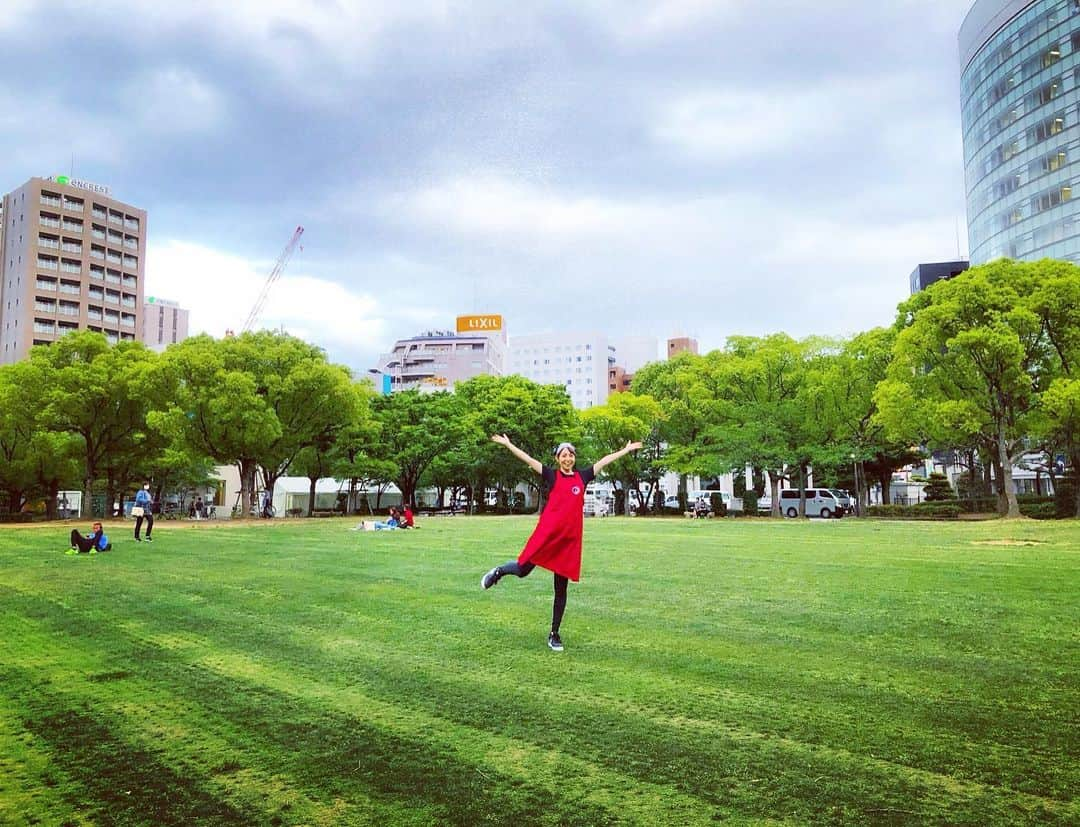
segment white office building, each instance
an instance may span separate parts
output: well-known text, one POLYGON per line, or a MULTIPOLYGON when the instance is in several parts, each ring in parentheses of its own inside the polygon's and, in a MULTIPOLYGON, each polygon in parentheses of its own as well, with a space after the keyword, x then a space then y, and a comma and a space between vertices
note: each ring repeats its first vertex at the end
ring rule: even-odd
POLYGON ((615 364, 615 352, 606 335, 594 332, 561 332, 521 336, 514 336, 510 339, 507 373, 520 375, 541 384, 552 384, 564 386, 575 408, 582 409, 606 403, 608 395, 608 367, 615 364))

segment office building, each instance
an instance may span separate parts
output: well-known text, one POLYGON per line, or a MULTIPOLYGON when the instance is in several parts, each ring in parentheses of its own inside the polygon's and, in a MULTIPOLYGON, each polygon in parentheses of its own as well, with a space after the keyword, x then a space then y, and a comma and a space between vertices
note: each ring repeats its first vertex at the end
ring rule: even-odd
POLYGON ((3 236, 0 249, 0 363, 11 363, 24 359, 33 345, 50 343, 69 332, 85 328, 104 333, 110 342, 137 339, 142 313, 146 239, 146 211, 113 199, 107 187, 63 176, 32 179, 3 197, 3 236))
POLYGON ((141 329, 141 340, 153 350, 160 352, 170 345, 182 341, 188 337, 189 310, 181 307, 174 301, 151 296, 144 302, 141 329))
POLYGON ((480 375, 503 375, 506 358, 507 343, 500 316, 464 316, 458 318, 457 331, 435 330, 395 342, 391 352, 380 356, 378 365, 373 373, 389 378, 390 392, 413 389, 425 391, 452 390, 456 383, 480 375))
POLYGON ((913 295, 938 281, 951 278, 968 269, 970 263, 964 259, 959 261, 919 264, 910 275, 910 290, 913 295))
POLYGON ((1031 261, 1046 257, 1080 262, 1080 201, 1073 197, 1080 180, 1080 122, 1077 109, 1080 96, 1080 0, 976 0, 958 32, 961 67, 962 117, 970 262, 975 265, 1002 257, 1031 261))
POLYGON ((592 332, 566 332, 512 337, 509 347, 508 372, 526 377, 540 384, 557 384, 565 388, 575 408, 584 409, 606 403, 608 395, 608 369, 616 364, 615 351, 603 334, 592 332))

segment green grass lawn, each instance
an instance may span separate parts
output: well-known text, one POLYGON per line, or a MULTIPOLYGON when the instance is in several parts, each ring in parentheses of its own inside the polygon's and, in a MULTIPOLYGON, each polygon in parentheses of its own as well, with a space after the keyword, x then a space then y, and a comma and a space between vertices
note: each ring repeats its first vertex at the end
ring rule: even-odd
POLYGON ((583 580, 571 586, 560 655, 546 648, 553 585, 544 570, 480 591, 483 571, 516 555, 532 527, 533 518, 430 518, 415 532, 349 532, 350 520, 282 521, 244 526, 157 524, 155 545, 134 544, 128 526, 112 526, 113 553, 65 556, 68 526, 0 530, 0 824, 694 824, 718 821, 791 823, 1080 823, 1080 522, 941 523, 631 520, 587 520, 583 580))

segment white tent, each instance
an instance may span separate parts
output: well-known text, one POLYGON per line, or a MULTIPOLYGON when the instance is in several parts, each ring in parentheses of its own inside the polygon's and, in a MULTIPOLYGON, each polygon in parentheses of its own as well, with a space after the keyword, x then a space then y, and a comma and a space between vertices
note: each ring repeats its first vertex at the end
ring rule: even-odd
MULTIPOLYGON (((277 517, 292 516, 306 516, 308 512, 310 485, 310 480, 306 477, 285 476, 276 481, 273 496, 273 503, 277 517)), ((349 484, 347 480, 338 480, 331 478, 321 478, 316 483, 315 511, 333 511, 337 505, 340 496, 347 496, 349 492, 349 484)), ((401 494, 398 488, 391 484, 384 489, 379 504, 381 510, 401 503, 401 494)), ((366 491, 372 507, 375 508, 376 490, 366 491)), ((358 501, 365 491, 360 488, 357 492, 358 501)))

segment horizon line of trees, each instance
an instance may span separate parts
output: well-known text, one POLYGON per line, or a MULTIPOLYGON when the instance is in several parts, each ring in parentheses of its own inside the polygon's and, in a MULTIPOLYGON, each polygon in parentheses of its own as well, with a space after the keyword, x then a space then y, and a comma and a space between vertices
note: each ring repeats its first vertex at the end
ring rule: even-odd
MULTIPOLYGON (((0 491, 10 512, 42 499, 53 518, 58 491, 78 487, 89 504, 92 491, 103 489, 107 503, 149 479, 159 494, 204 483, 214 465, 236 465, 241 479, 242 514, 250 513, 254 494, 287 473, 309 478, 312 511, 316 479, 329 476, 350 481, 350 499, 358 484, 381 489, 394 482, 410 503, 421 486, 456 494, 539 483, 527 468, 489 441, 492 433, 508 433, 529 454, 544 459, 558 441, 574 441, 584 463, 640 438, 645 448, 609 466, 602 476, 616 483, 618 510, 629 510, 631 492, 644 508, 666 472, 709 479, 734 470, 738 488, 746 466, 755 469, 755 493, 762 494, 764 471, 770 478, 774 514, 778 514, 781 479, 804 488, 811 467, 817 479, 855 489, 862 507, 868 504, 869 478, 879 482, 887 500, 891 475, 929 451, 951 453, 965 469, 965 493, 989 495, 992 479, 1001 514, 1019 515, 1011 468, 1025 456, 1037 455, 1056 488, 1062 485, 1060 462, 1074 479, 1080 461, 1080 267, 1058 260, 1022 263, 1002 259, 933 285, 900 304, 895 323, 850 337, 730 336, 722 349, 645 365, 634 377, 631 392, 611 395, 606 404, 577 412, 562 386, 541 385, 519 376, 478 376, 443 392, 408 391, 382 397, 315 346, 285 334, 263 331, 219 340, 197 335, 156 354, 137 341, 109 345, 103 335, 81 330, 32 351, 24 362, 0 367, 0 491)), ((1080 516, 1080 487, 1074 487, 1075 513, 1080 516)))

